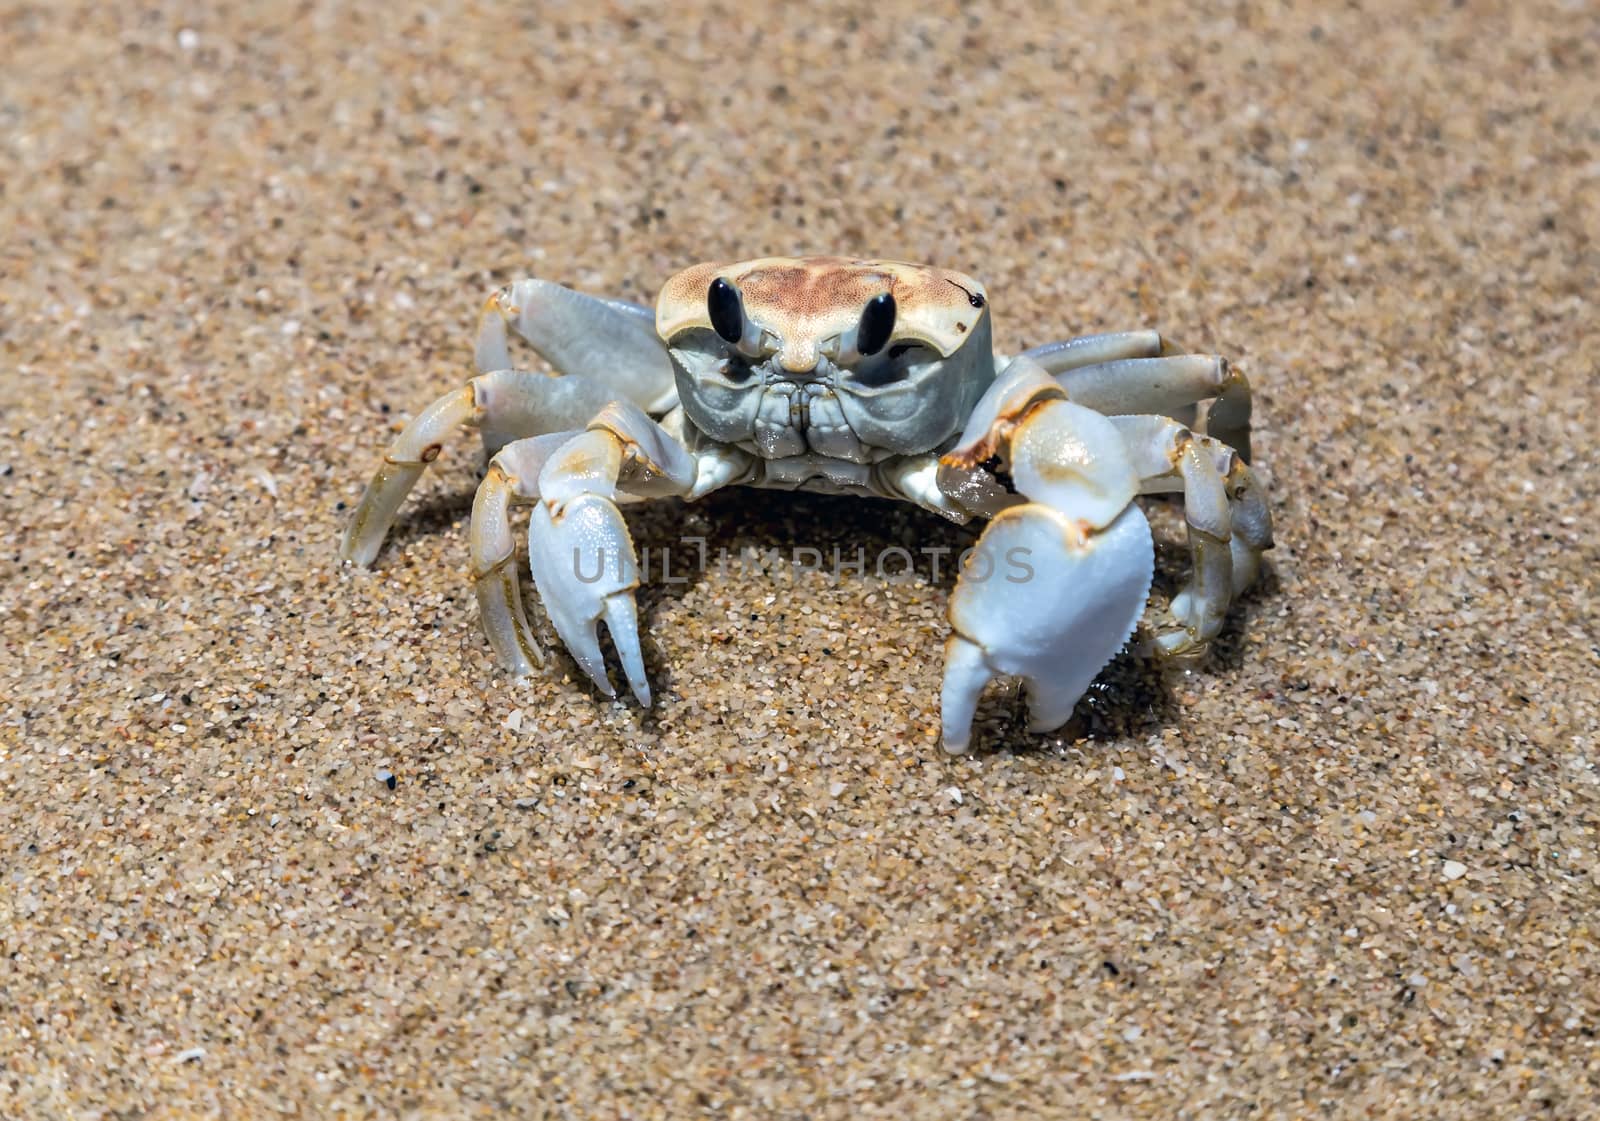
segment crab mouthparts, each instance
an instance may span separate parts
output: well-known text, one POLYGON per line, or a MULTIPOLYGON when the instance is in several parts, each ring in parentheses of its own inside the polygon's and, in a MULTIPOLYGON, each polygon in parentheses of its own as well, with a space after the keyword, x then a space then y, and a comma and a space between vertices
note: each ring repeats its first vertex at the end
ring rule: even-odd
POLYGON ((850 428, 834 387, 823 381, 800 382, 778 382, 767 387, 752 433, 756 452, 766 459, 785 458, 808 453, 859 462, 866 452, 850 428))

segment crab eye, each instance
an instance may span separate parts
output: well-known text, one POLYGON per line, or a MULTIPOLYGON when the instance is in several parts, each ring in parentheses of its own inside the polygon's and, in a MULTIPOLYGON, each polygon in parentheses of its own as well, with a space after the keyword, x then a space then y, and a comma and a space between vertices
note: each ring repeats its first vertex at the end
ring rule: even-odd
POLYGON ((712 325, 718 335, 729 344, 737 345, 741 341, 744 331, 744 319, 740 295, 736 288, 726 280, 719 277, 712 282, 707 297, 707 306, 712 325))
POLYGON ((888 341, 893 331, 896 315, 896 303, 891 293, 883 293, 869 301, 864 308, 857 328, 856 349, 861 355, 870 356, 881 350, 888 341))

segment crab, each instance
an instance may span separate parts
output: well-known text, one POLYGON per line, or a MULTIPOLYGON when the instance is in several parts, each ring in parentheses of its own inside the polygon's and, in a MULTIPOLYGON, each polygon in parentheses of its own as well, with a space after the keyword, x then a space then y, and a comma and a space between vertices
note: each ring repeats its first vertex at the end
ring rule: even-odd
POLYGON ((978 695, 996 675, 1022 678, 1032 733, 1063 726, 1098 673, 1128 642, 1145 612, 1155 564, 1152 534, 1137 496, 1181 491, 1193 573, 1151 626, 1154 654, 1169 658, 1199 654, 1220 630, 1231 602, 1251 583, 1272 540, 1270 513, 1248 463, 1252 395, 1244 376, 1219 355, 1187 354, 1150 329, 1083 336, 1003 357, 993 351, 990 306, 983 284, 962 273, 925 265, 836 257, 767 258, 689 267, 665 283, 654 308, 587 295, 541 279, 521 279, 490 295, 480 321, 474 379, 425 408, 393 439, 349 523, 339 553, 357 566, 371 565, 405 497, 459 426, 478 428, 489 460, 470 515, 470 558, 483 629, 501 667, 520 676, 544 664, 519 591, 511 510, 529 505, 528 566, 550 622, 577 664, 606 696, 615 696, 597 634, 604 620, 632 693, 643 707, 651 704, 635 599, 638 563, 620 505, 667 496, 692 501, 730 484, 905 500, 957 523, 989 519, 950 595, 941 713, 943 747, 954 754, 968 750, 978 695), (510 353, 512 335, 532 346, 556 374, 519 370, 510 353))

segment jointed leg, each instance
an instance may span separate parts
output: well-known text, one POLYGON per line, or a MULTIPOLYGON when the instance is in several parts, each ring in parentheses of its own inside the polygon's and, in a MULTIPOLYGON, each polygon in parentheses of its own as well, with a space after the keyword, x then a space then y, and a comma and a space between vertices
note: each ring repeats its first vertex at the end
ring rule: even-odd
POLYGON ((512 441, 494 456, 475 495, 469 537, 470 557, 481 623, 501 666, 518 676, 531 672, 535 664, 544 665, 544 654, 532 634, 521 598, 515 564, 515 549, 510 520, 510 507, 538 500, 537 481, 547 459, 580 432, 566 431, 512 441))
POLYGON ((695 484, 695 463, 688 453, 642 411, 624 402, 611 403, 583 431, 514 441, 495 456, 475 501, 471 537, 473 569, 484 626, 500 662, 513 673, 526 673, 542 658, 529 633, 512 562, 514 551, 508 519, 510 505, 531 503, 529 565, 549 617, 579 665, 607 695, 614 695, 599 647, 597 625, 603 616, 621 657, 630 688, 643 705, 651 703, 638 636, 634 593, 639 576, 632 543, 616 502, 619 489, 643 497, 688 494, 695 484))
POLYGON ((481 316, 475 358, 478 371, 485 372, 514 367, 508 344, 508 331, 525 340, 559 372, 584 374, 604 381, 616 394, 655 416, 666 412, 678 402, 670 357, 655 331, 653 311, 640 306, 579 293, 547 281, 524 278, 491 294, 481 316))
POLYGON ((1159 333, 1152 329, 1081 336, 1035 347, 1017 356, 1032 360, 1053 376, 1087 366, 1128 359, 1156 357, 1177 352, 1167 349, 1159 333))
POLYGON ((464 424, 482 429, 485 444, 492 452, 513 435, 521 437, 582 427, 616 395, 594 379, 577 376, 555 378, 541 374, 504 370, 472 379, 466 386, 442 397, 413 419, 390 445, 355 510, 341 543, 340 556, 364 567, 374 560, 403 500, 427 468, 438 457, 449 434, 464 424))
POLYGON ((1073 401, 1109 415, 1160 414, 1188 422, 1190 406, 1210 400, 1203 431, 1238 450, 1247 462, 1250 458, 1251 395, 1248 381, 1221 356, 1185 354, 1153 330, 1088 336, 1039 347, 1024 353, 1051 373, 1073 401))
POLYGON ((491 456, 512 440, 584 426, 608 401, 625 399, 647 409, 667 410, 677 403, 670 357, 655 333, 649 309, 577 293, 545 281, 531 279, 518 281, 490 296, 481 321, 475 357, 481 375, 420 413, 392 443, 356 510, 341 546, 341 557, 365 565, 372 563, 401 503, 457 425, 480 427, 485 448, 491 456), (518 334, 555 367, 558 377, 512 370, 507 331, 518 334))
POLYGON ((1120 416, 1109 418, 1123 438, 1140 481, 1140 494, 1183 492, 1192 564, 1191 580, 1171 602, 1171 624, 1156 637, 1156 650, 1169 656, 1201 651, 1219 631, 1232 600, 1252 582, 1259 568, 1261 554, 1272 545, 1271 519, 1259 487, 1243 458, 1220 440, 1191 432, 1176 421, 1161 416, 1120 416))

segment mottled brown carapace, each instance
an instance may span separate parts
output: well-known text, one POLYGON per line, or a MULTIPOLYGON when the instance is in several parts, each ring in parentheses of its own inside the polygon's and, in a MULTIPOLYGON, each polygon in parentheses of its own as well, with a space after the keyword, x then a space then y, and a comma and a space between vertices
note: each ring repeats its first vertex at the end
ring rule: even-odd
POLYGON ((721 276, 739 290, 746 316, 782 341, 785 350, 816 351, 822 342, 855 326, 867 302, 882 293, 892 293, 897 308, 895 338, 923 342, 947 356, 959 348, 987 307, 983 285, 965 274, 931 266, 840 257, 771 257, 734 264, 703 263, 676 274, 663 286, 656 308, 658 334, 669 342, 683 330, 712 327, 706 300, 712 282, 721 276))

